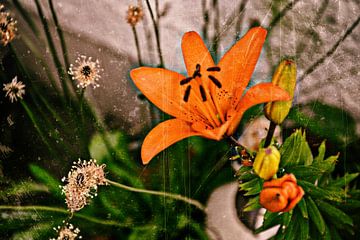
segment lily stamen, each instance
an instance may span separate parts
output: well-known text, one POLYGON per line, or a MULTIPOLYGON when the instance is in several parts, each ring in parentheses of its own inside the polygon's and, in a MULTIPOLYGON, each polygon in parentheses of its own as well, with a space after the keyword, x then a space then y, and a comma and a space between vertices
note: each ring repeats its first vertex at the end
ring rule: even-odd
POLYGON ((201 85, 200 84, 199 88, 203 102, 206 102, 207 101, 206 94, 204 87, 201 85))
POLYGON ((220 72, 221 68, 216 66, 215 67, 211 67, 207 68, 207 71, 212 72, 212 71, 219 72, 220 72))
POLYGON ((189 102, 188 101, 190 94, 191 89, 191 85, 187 86, 187 87, 185 91, 185 93, 183 99, 185 102, 189 102))
POLYGON ((206 109, 202 109, 202 111, 208 121, 213 128, 221 126, 221 122, 220 122, 218 117, 216 117, 216 109, 213 102, 211 101, 212 102, 206 101, 211 98, 211 94, 208 91, 208 89, 203 87, 202 82, 200 71, 200 64, 196 64, 196 69, 193 75, 199 76, 194 78, 195 79, 195 83, 198 84, 199 90, 201 97, 201 101, 198 95, 199 94, 194 94, 196 98, 199 102, 199 105, 204 105, 206 109))
POLYGON ((210 75, 208 76, 211 81, 219 88, 223 87, 222 86, 221 82, 216 78, 214 76, 210 75))
POLYGON ((184 85, 190 82, 193 78, 194 77, 190 77, 186 78, 180 81, 180 85, 184 85))

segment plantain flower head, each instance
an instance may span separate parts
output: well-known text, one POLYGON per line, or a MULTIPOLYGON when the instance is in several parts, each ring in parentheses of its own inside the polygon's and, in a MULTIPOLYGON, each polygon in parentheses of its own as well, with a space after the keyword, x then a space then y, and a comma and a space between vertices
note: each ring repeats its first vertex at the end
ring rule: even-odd
POLYGON ((25 94, 25 83, 24 85, 21 81, 17 81, 17 76, 15 76, 10 83, 4 84, 3 85, 3 91, 5 91, 5 97, 9 97, 11 103, 18 100, 19 99, 17 98, 22 99, 24 94, 25 94))
POLYGON ((75 61, 75 65, 71 63, 68 73, 69 74, 71 75, 73 80, 78 82, 77 83, 77 87, 80 88, 86 88, 87 86, 92 85, 94 89, 100 86, 98 83, 101 77, 100 73, 104 70, 100 67, 100 63, 98 59, 94 60, 93 61, 92 57, 88 57, 84 55, 79 55, 75 61))
POLYGON ((9 12, 4 10, 4 5, 0 4, 0 41, 3 46, 5 46, 9 43, 15 38, 17 29, 16 26, 17 21, 15 20, 11 17, 9 12))
POLYGON ((89 198, 92 198, 97 195, 97 191, 98 185, 106 185, 106 180, 104 171, 105 165, 98 165, 95 160, 92 159, 88 161, 78 159, 78 162, 74 162, 74 165, 68 175, 61 180, 67 184, 61 187, 62 188, 62 192, 65 196, 65 201, 70 211, 73 212, 81 210, 83 207, 89 203, 89 198))
POLYGON ((56 228, 53 229, 58 233, 58 237, 56 238, 52 238, 49 240, 71 240, 82 239, 82 236, 79 236, 80 231, 79 229, 74 227, 72 224, 67 223, 62 227, 59 226, 56 228))
POLYGON ((136 24, 142 20, 144 15, 143 10, 141 5, 137 6, 130 5, 127 11, 127 14, 126 19, 129 24, 134 27, 136 24))
POLYGON ((176 142, 191 136, 200 136, 215 140, 219 140, 234 133, 245 111, 254 105, 271 101, 288 100, 289 96, 286 91, 270 83, 263 83, 253 86, 244 94, 246 88, 253 72, 261 51, 267 33, 265 29, 258 27, 249 30, 222 58, 219 63, 215 64, 207 48, 199 35, 195 32, 188 32, 183 35, 181 47, 188 75, 186 76, 170 70, 160 68, 142 67, 132 70, 130 75, 137 87, 150 101, 162 110, 175 118, 161 123, 154 128, 146 137, 143 143, 141 153, 143 163, 146 164, 161 151, 176 142))

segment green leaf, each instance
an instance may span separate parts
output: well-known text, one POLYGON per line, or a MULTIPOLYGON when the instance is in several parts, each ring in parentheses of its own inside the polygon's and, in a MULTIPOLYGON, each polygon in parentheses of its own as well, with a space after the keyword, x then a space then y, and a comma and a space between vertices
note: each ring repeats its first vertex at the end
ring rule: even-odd
POLYGON ((261 226, 254 231, 254 234, 257 234, 270 228, 277 225, 282 223, 283 219, 283 215, 278 213, 273 213, 267 210, 264 216, 264 220, 262 226, 261 226))
POLYGON ((353 226, 353 222, 352 218, 345 213, 339 209, 333 206, 333 205, 323 201, 317 200, 316 202, 319 208, 323 213, 329 217, 330 221, 332 221, 337 227, 338 228, 344 228, 345 225, 348 225, 353 226))
POLYGON ((332 240, 332 238, 329 226, 327 225, 326 224, 326 229, 324 235, 322 239, 325 240, 332 240))
POLYGON ((291 173, 295 175, 297 179, 301 179, 306 180, 310 182, 313 182, 323 174, 326 172, 321 168, 316 167, 312 165, 308 166, 300 165, 296 165, 294 166, 286 167, 285 170, 287 173, 291 173))
POLYGON ((285 239, 288 240, 293 240, 298 238, 299 234, 299 224, 300 224, 298 220, 298 216, 295 214, 293 214, 290 222, 287 226, 285 230, 285 239))
POLYGON ((342 239, 339 233, 335 227, 331 227, 333 228, 329 228, 331 237, 331 240, 342 240, 342 239))
POLYGON ((57 232, 53 231, 51 223, 42 223, 34 225, 33 225, 28 229, 25 231, 18 232, 13 235, 11 239, 14 240, 33 239, 46 239, 46 234, 47 236, 50 231, 52 231, 55 233, 52 235, 56 235, 56 233, 57 232))
POLYGON ((308 215, 307 207, 305 198, 302 198, 300 202, 297 205, 300 211, 303 218, 308 219, 309 216, 308 215))
POLYGON ((294 215, 295 213, 297 220, 298 218, 299 232, 299 238, 295 238, 298 239, 303 240, 307 240, 309 237, 309 223, 308 219, 305 219, 300 212, 296 209, 294 215))
POLYGON ((326 148, 326 141, 324 140, 321 144, 318 149, 318 156, 314 158, 314 162, 320 162, 324 160, 326 148))
POLYGON ((306 181, 312 182, 326 174, 330 173, 334 170, 335 166, 338 156, 336 154, 335 156, 331 156, 325 160, 321 161, 314 161, 311 166, 297 165, 288 167, 284 170, 288 173, 292 173, 299 179, 308 180, 306 181))
POLYGON ((306 194, 310 195, 312 197, 319 199, 326 199, 332 201, 343 202, 343 198, 340 196, 344 195, 342 191, 336 191, 325 189, 318 187, 311 183, 306 181, 300 180, 298 180, 298 185, 302 187, 306 194))
POLYGON ((49 189, 45 185, 32 182, 33 181, 26 181, 22 182, 15 184, 7 189, 3 191, 0 191, 0 198, 4 198, 5 199, 10 196, 16 195, 18 197, 26 195, 33 193, 40 192, 49 192, 49 189))
POLYGON ((338 155, 333 155, 335 156, 331 156, 324 160, 320 162, 315 162, 311 165, 314 167, 321 169, 322 172, 325 173, 329 173, 333 171, 335 167, 336 162, 338 158, 338 155))
POLYGON ((252 167, 242 166, 236 173, 236 177, 241 181, 242 181, 246 182, 251 180, 257 177, 257 175, 253 173, 253 169, 252 167))
POLYGON ((338 178, 335 180, 331 181, 329 185, 332 187, 344 187, 348 185, 348 184, 359 176, 359 173, 347 173, 342 177, 338 178))
POLYGON ((157 237, 158 233, 158 229, 154 226, 150 226, 152 227, 137 229, 133 230, 128 239, 131 240, 154 240, 158 239, 157 237))
POLYGON ((262 207, 259 202, 259 196, 257 196, 252 198, 251 198, 243 210, 245 212, 252 211, 258 209, 262 207))
POLYGON ((30 164, 30 170, 32 174, 33 174, 35 178, 44 184, 48 187, 50 192, 51 192, 58 197, 63 197, 60 195, 62 195, 59 187, 61 183, 56 179, 49 174, 46 170, 34 164, 30 164))
POLYGON ((303 135, 302 131, 298 129, 291 136, 286 139, 284 143, 280 149, 281 157, 281 161, 280 163, 281 167, 286 167, 296 165, 309 165, 313 162, 313 157, 309 146, 306 140, 305 132, 303 135))
POLYGON ((115 159, 121 162, 124 167, 125 166, 131 170, 135 171, 137 166, 134 160, 130 156, 128 149, 128 144, 126 136, 120 131, 118 131, 111 133, 110 132, 103 134, 98 134, 94 135, 90 142, 89 149, 91 157, 95 159, 100 163, 105 163, 107 164, 110 160, 115 159))
POLYGON ((287 212, 283 213, 283 225, 287 226, 287 224, 288 226, 290 222, 293 214, 291 210, 290 212, 287 212))
POLYGON ((243 183, 242 182, 239 186, 241 190, 245 191, 247 192, 243 195, 248 196, 258 194, 262 190, 263 180, 259 178, 255 178, 250 181, 243 183))
POLYGON ((307 208, 309 216, 311 220, 314 224, 322 236, 323 235, 324 235, 326 228, 325 222, 320 212, 315 203, 310 196, 308 196, 306 197, 307 201, 307 208))

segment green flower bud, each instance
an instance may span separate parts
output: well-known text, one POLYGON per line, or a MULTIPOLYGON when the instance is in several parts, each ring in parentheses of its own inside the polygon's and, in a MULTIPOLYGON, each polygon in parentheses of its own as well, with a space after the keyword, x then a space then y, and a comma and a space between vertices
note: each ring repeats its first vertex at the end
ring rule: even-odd
POLYGON ((274 176, 277 172, 279 167, 280 159, 280 153, 275 146, 271 146, 267 148, 261 148, 258 152, 255 159, 253 166, 253 168, 256 174, 262 178, 266 180, 268 180, 274 176))
POLYGON ((282 88, 290 94, 291 100, 287 101, 270 102, 265 105, 264 112, 266 117, 271 121, 279 125, 284 121, 289 112, 291 107, 295 89, 296 83, 296 64, 292 60, 286 59, 281 61, 276 70, 273 76, 272 81, 273 84, 282 88))

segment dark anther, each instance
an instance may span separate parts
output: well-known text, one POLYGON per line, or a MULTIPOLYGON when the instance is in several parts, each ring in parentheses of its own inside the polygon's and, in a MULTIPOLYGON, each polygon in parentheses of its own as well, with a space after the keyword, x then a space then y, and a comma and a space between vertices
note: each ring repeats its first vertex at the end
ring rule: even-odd
POLYGON ((202 76, 200 72, 200 66, 201 68, 200 64, 197 64, 196 67, 196 69, 193 74, 193 78, 200 77, 202 76))
POLYGON ((211 72, 212 71, 219 72, 221 70, 220 67, 216 67, 218 66, 214 67, 210 67, 206 70, 211 72))
POLYGON ((211 81, 219 88, 223 87, 222 86, 221 82, 216 78, 214 76, 210 75, 208 76, 211 81))
POLYGON ((200 66, 201 68, 200 64, 197 64, 196 67, 196 71, 199 72, 200 70, 200 66))
POLYGON ((194 77, 189 77, 180 81, 180 85, 184 85, 190 82, 193 78, 194 77))
POLYGON ((82 186, 84 182, 84 180, 85 178, 83 173, 79 173, 76 177, 76 182, 78 186, 82 186))
POLYGON ((84 76, 88 77, 89 76, 91 72, 91 68, 87 65, 86 65, 82 68, 81 72, 84 76))
POLYGON ((201 95, 203 102, 205 102, 207 100, 206 95, 205 89, 204 89, 202 85, 199 86, 199 87, 201 95))
POLYGON ((186 86, 188 87, 186 88, 183 100, 186 102, 188 102, 189 97, 191 89, 191 85, 188 85, 190 86, 186 86))
POLYGON ((203 76, 199 73, 201 72, 197 72, 195 71, 193 75, 193 78, 199 77, 203 76))
POLYGON ((0 27, 1 31, 5 33, 7 30, 7 24, 4 23, 0 23, 0 27))

